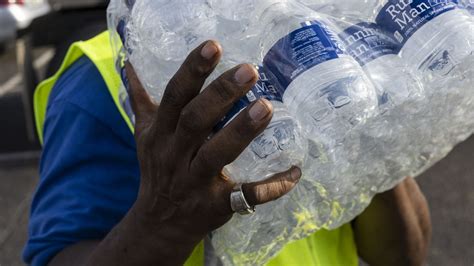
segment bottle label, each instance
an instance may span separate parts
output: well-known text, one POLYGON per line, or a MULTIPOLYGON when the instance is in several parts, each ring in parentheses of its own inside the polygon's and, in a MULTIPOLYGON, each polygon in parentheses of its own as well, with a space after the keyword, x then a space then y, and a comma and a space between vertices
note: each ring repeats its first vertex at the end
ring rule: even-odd
POLYGON ((341 40, 343 41, 349 54, 356 59, 361 66, 362 66, 382 56, 390 54, 398 54, 401 47, 399 43, 392 36, 385 32, 375 23, 367 23, 363 22, 352 26, 344 30, 340 35, 341 40))
POLYGON ((309 69, 324 62, 340 57, 344 52, 344 46, 337 36, 322 23, 315 21, 301 23, 302 27, 292 32, 278 41, 269 51, 264 58, 263 65, 257 68, 259 73, 259 79, 255 86, 244 97, 239 100, 215 128, 215 131, 220 130, 239 114, 242 110, 255 101, 262 98, 272 101, 282 102, 284 92, 293 80, 309 69))
POLYGON ((330 60, 338 58, 343 55, 345 49, 343 44, 334 33, 323 24, 317 21, 309 21, 302 23, 302 27, 292 32, 278 41, 269 51, 264 58, 263 65, 267 73, 272 73, 275 79, 275 85, 282 94, 297 77, 309 69, 317 65, 330 60))
POLYGON ((259 78, 257 82, 247 94, 238 101, 220 122, 216 125, 215 130, 216 132, 220 130, 232 120, 244 109, 253 102, 261 98, 264 98, 270 101, 275 101, 282 102, 283 93, 274 86, 275 78, 271 73, 267 73, 262 66, 256 67, 259 74, 259 78))
POLYGON ((457 6, 457 0, 388 0, 388 2, 380 11, 376 19, 377 24, 385 30, 392 34, 397 41, 403 46, 409 38, 420 28, 425 24, 436 17, 448 11, 455 9, 457 6))

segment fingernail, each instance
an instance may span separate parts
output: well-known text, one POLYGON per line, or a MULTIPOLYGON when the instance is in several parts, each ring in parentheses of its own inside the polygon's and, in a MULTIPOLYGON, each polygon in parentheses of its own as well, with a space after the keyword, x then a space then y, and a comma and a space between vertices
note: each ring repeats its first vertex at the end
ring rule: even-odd
POLYGON ((213 41, 208 41, 204 46, 201 51, 201 56, 202 56, 207 59, 210 60, 216 55, 219 49, 213 41))
POLYGON ((270 102, 268 100, 264 99, 260 99, 253 105, 249 111, 249 114, 252 120, 257 122, 261 121, 265 118, 270 114, 272 110, 272 106, 270 102))
POLYGON ((236 72, 234 77, 237 83, 241 84, 245 84, 249 82, 255 78, 257 74, 255 68, 247 64, 243 65, 236 71, 236 72))
POLYGON ((290 175, 292 179, 300 179, 300 178, 302 174, 301 170, 297 167, 293 167, 290 172, 290 175))

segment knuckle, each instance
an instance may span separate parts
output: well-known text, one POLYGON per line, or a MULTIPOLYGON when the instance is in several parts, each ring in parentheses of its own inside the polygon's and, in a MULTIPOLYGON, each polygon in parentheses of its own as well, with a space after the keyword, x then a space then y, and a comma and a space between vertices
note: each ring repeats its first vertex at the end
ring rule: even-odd
POLYGON ((272 184, 268 185, 259 186, 256 192, 256 197, 259 202, 265 203, 271 200, 273 200, 274 196, 273 197, 274 191, 272 184))
POLYGON ((280 198, 288 193, 295 187, 297 182, 295 182, 288 180, 284 177, 275 177, 268 180, 256 183, 245 188, 248 196, 248 200, 256 204, 263 204, 280 198))
POLYGON ((237 93, 237 89, 236 89, 234 84, 224 78, 220 78, 215 81, 214 88, 213 88, 217 95, 220 101, 225 103, 232 102, 238 97, 237 93))
POLYGON ((197 167, 205 171, 206 172, 211 170, 216 163, 215 159, 208 153, 208 152, 204 151, 200 153, 199 154, 197 158, 197 167))
POLYGON ((187 107, 181 112, 180 117, 180 129, 184 131, 185 133, 189 134, 198 133, 201 129, 203 124, 203 120, 199 113, 194 111, 187 107))
POLYGON ((197 57, 191 57, 184 65, 184 72, 188 75, 192 77, 198 78, 202 78, 207 76, 211 70, 210 67, 201 60, 200 61, 200 56, 195 56, 197 57))
POLYGON ((182 92, 183 85, 181 79, 176 77, 173 77, 169 82, 165 92, 160 103, 176 107, 179 107, 182 100, 184 96, 182 92))
POLYGON ((278 180, 278 181, 265 184, 257 187, 256 192, 256 199, 260 202, 266 203, 266 202, 275 200, 283 196, 288 193, 290 189, 285 181, 281 180, 278 180))
POLYGON ((281 179, 278 183, 278 188, 276 189, 277 191, 277 195, 282 196, 288 193, 291 189, 292 188, 291 183, 285 180, 281 179))
POLYGON ((259 132, 260 132, 261 127, 257 124, 256 123, 252 123, 251 120, 246 118, 246 116, 244 116, 237 120, 238 121, 236 126, 232 131, 232 135, 233 133, 236 137, 240 136, 240 138, 252 138, 252 139, 257 137, 259 132))

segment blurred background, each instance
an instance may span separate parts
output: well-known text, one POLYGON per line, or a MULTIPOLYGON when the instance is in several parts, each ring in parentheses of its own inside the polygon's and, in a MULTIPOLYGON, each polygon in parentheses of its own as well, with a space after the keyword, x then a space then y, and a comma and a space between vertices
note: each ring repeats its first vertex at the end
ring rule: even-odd
MULTIPOLYGON (((35 88, 38 82, 51 75, 57 70, 70 44, 78 40, 85 40, 106 29, 105 11, 108 0, 0 0, 0 122, 1 126, 0 137, 0 266, 23 265, 20 258, 23 246, 27 236, 27 227, 30 201, 38 179, 38 163, 40 156, 40 148, 35 131, 32 108, 32 99, 35 88)), ((429 257, 428 265, 474 265, 474 137, 460 145, 445 159, 417 179, 430 204, 433 223, 433 239, 429 257)))

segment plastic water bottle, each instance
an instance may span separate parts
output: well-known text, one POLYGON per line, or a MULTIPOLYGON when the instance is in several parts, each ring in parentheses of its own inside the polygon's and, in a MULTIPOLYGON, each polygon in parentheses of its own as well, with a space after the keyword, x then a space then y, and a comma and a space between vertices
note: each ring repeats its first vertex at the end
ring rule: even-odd
MULTIPOLYGON (((173 1, 161 0, 148 5, 149 0, 133 4, 113 3, 121 8, 119 18, 115 23, 117 32, 125 46, 126 51, 148 92, 156 101, 160 101, 165 87, 163 75, 171 76, 187 54, 206 33, 202 28, 226 17, 231 18, 232 13, 218 13, 202 1, 183 0, 183 4, 177 6, 173 1), (196 22, 201 26, 194 28, 185 25, 192 22, 196 22), (149 71, 150 66, 160 69, 160 76, 153 71, 149 71), (123 15, 128 15, 127 10, 132 13, 130 19, 123 19, 123 15), (174 8, 178 8, 174 14, 168 12, 174 8), (151 19, 156 15, 160 15, 156 20, 151 19), (143 22, 148 19, 148 23, 143 22)), ((226 167, 228 174, 237 182, 258 181, 272 174, 288 170, 292 165, 301 165, 304 158, 306 142, 302 141, 299 124, 289 113, 286 107, 282 103, 282 98, 266 77, 262 67, 258 67, 260 78, 256 85, 240 100, 215 128, 215 132, 222 129, 246 107, 251 103, 263 97, 271 101, 274 108, 274 114, 272 120, 266 130, 252 142, 236 161, 226 167)), ((230 46, 229 35, 224 39, 226 52, 233 51, 236 55, 232 57, 224 57, 223 61, 210 79, 214 79, 231 67, 235 66, 238 55, 236 45, 230 46)), ((210 28, 212 33, 225 28, 230 24, 220 25, 215 25, 210 28)))
POLYGON ((441 81, 451 81, 452 76, 462 80, 467 80, 472 73, 472 64, 465 64, 465 60, 472 60, 474 45, 474 24, 467 14, 458 8, 456 0, 390 0, 385 1, 376 18, 377 24, 392 35, 402 46, 400 55, 409 67, 422 72, 430 84, 439 85, 441 81))
MULTIPOLYGON (((318 0, 142 0, 133 4, 133 0, 111 0, 108 17, 115 49, 118 69, 122 67, 122 55, 127 55, 146 89, 159 101, 165 86, 191 49, 207 39, 218 39, 224 49, 223 59, 215 72, 215 77, 236 64, 246 62, 259 65, 260 81, 218 125, 215 130, 222 129, 246 106, 262 96, 274 104, 274 116, 268 128, 226 169, 237 182, 258 180, 273 172, 284 170, 300 161, 301 156, 306 155, 302 167, 304 175, 299 185, 290 193, 277 201, 258 206, 258 211, 250 217, 236 215, 225 225, 212 233, 212 243, 218 257, 223 259, 224 265, 263 265, 291 240, 305 238, 321 228, 336 228, 351 221, 368 205, 375 194, 394 187, 405 176, 414 176, 441 159, 458 143, 474 132, 474 92, 468 78, 472 69, 472 18, 452 0, 358 0, 340 1, 318 0), (416 83, 408 74, 424 77, 436 86, 424 87, 436 92, 415 103, 411 101, 417 89, 409 87, 416 83), (382 114, 374 112, 379 102, 372 82, 377 89, 380 101, 388 110, 382 114), (332 15, 348 24, 341 26, 320 13, 332 15), (314 3, 317 13, 297 1, 314 3), (307 135, 302 138, 307 145, 300 144, 300 125, 307 135), (408 113, 398 106, 415 107, 415 112, 408 113)), ((119 96, 122 103, 129 96, 124 89, 119 96)))
POLYGON ((400 105, 404 103, 418 98, 422 96, 422 86, 416 75, 409 72, 402 60, 398 55, 400 48, 400 44, 393 37, 382 30, 377 24, 368 22, 362 22, 349 26, 346 22, 339 21, 339 25, 345 28, 339 35, 346 46, 349 54, 354 57, 371 79, 376 89, 380 107, 384 105, 384 109, 388 108, 394 105, 400 105))
POLYGON ((298 0, 298 1, 312 9, 316 11, 330 15, 335 17, 339 19, 343 19, 346 17, 356 17, 360 19, 368 21, 375 16, 377 9, 378 0, 346 0, 342 1, 326 0, 298 0))
POLYGON ((262 52, 262 62, 269 78, 283 96, 283 103, 288 107, 291 114, 297 116, 306 129, 306 133, 313 138, 324 138, 335 141, 343 137, 346 132, 356 125, 363 122, 372 115, 377 105, 375 90, 357 62, 351 56, 346 53, 343 43, 334 31, 334 25, 327 19, 307 7, 296 2, 274 3, 263 9, 259 20, 255 22, 262 29, 260 43, 262 52))
MULTIPOLYGON (((241 21, 246 20, 255 8, 255 4, 259 1, 251 0, 241 0, 237 1, 233 0, 207 0, 207 2, 211 8, 215 11, 218 16, 230 20, 237 21, 241 21)), ((274 0, 275 2, 278 0, 274 0)), ((267 1, 269 0, 264 0, 267 1)))
POLYGON ((472 15, 474 15, 474 0, 459 0, 459 7, 460 7, 466 10, 472 15))
MULTIPOLYGON (((206 0, 181 0, 177 1, 167 0, 141 0, 134 3, 128 14, 127 24, 125 28, 127 35, 126 44, 128 59, 134 66, 138 76, 147 90, 157 101, 161 100, 163 91, 169 80, 176 72, 190 51, 206 40, 215 37, 217 29, 217 19, 214 11, 206 4, 206 0), (159 70, 159 74, 153 71, 149 71, 150 66, 159 70)), ((121 1, 117 1, 114 5, 126 5, 121 1)))
POLYGON ((273 117, 269 125, 262 134, 257 137, 232 164, 226 166, 227 173, 237 182, 247 182, 258 181, 272 174, 288 170, 292 166, 301 166, 306 150, 306 143, 302 138, 300 125, 289 112, 287 107, 282 102, 282 96, 270 81, 263 67, 257 67, 259 74, 259 79, 255 86, 240 100, 234 106, 221 121, 216 127, 216 130, 220 130, 239 114, 242 110, 253 102, 261 98, 265 98, 271 102, 273 106, 273 117))

